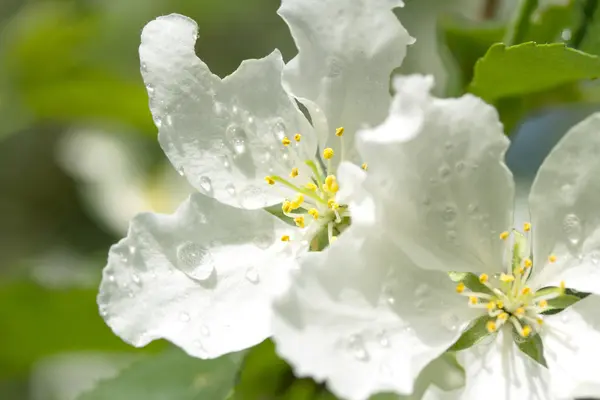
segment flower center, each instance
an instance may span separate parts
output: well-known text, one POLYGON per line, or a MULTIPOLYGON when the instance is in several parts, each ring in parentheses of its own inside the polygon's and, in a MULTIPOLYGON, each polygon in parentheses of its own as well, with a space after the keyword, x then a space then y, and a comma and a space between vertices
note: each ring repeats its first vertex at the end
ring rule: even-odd
MULTIPOLYGON (((564 282, 558 287, 545 288, 535 291, 527 284, 532 272, 533 263, 530 257, 530 250, 528 236, 532 224, 524 223, 524 233, 513 230, 514 243, 511 251, 509 245, 507 271, 491 278, 485 273, 478 276, 479 289, 472 287, 468 289, 464 282, 460 282, 456 287, 457 293, 468 297, 468 307, 482 309, 490 318, 487 324, 487 330, 491 333, 496 331, 506 324, 512 325, 517 333, 523 338, 538 333, 543 323, 543 312, 548 310, 548 301, 564 294, 565 290, 564 282)), ((500 233, 500 239, 506 241, 510 236, 509 232, 500 233)), ((548 262, 555 262, 557 258, 553 255, 549 255, 548 262)))
MULTIPOLYGON (((308 182, 301 186, 292 182, 300 175, 300 169, 296 167, 292 168, 288 177, 273 175, 264 178, 269 185, 280 184, 296 192, 296 197, 289 199, 285 199, 282 203, 282 211, 284 215, 292 219, 298 228, 303 231, 298 237, 303 240, 315 238, 319 232, 326 229, 327 233, 328 244, 334 241, 348 223, 350 215, 347 205, 341 204, 335 199, 340 188, 337 178, 332 172, 331 161, 335 155, 333 148, 325 148, 322 153, 322 160, 305 160, 304 164, 309 167, 310 175, 308 182)), ((342 160, 344 156, 343 136, 344 128, 338 128, 334 134, 341 139, 342 160)), ((283 147, 288 148, 293 141, 286 136, 282 140, 283 147)), ((287 241, 298 239, 285 234, 280 240, 287 241)), ((295 134, 293 140, 297 143, 301 141, 301 134, 295 134)), ((366 170, 366 163, 361 167, 366 170)))

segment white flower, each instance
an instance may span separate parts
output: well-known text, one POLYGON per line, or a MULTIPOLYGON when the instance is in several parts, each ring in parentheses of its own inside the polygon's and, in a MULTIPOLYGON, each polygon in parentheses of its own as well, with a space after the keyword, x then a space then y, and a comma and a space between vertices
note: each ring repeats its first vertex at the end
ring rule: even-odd
POLYGON ((433 389, 426 394, 432 398, 448 396, 466 399, 547 399, 600 395, 596 366, 600 355, 600 316, 596 311, 600 301, 594 294, 555 315, 542 314, 567 288, 600 294, 600 210, 594 200, 600 189, 600 135, 600 115, 595 115, 573 128, 546 159, 538 174, 530 195, 532 223, 523 227, 524 235, 512 231, 514 184, 503 159, 508 143, 494 109, 470 94, 457 99, 436 99, 427 94, 432 84, 431 78, 412 76, 395 80, 397 94, 387 120, 377 128, 360 133, 358 149, 370 166, 352 213, 370 216, 353 225, 327 250, 304 257, 302 268, 294 274, 288 292, 277 300, 273 334, 279 353, 291 363, 299 375, 326 381, 333 392, 346 399, 363 399, 379 391, 392 390, 406 394, 413 390, 413 381, 424 366, 455 343, 468 322, 478 318, 493 335, 457 355, 467 373, 465 389, 449 393, 433 389), (547 369, 521 351, 513 341, 530 343, 541 338, 547 369), (449 271, 476 272, 466 285, 450 282, 449 271), (534 246, 530 255, 529 236, 534 246))
POLYGON ((390 9, 401 4, 400 0, 358 0, 332 1, 284 0, 279 12, 290 26, 300 54, 285 66, 278 50, 263 59, 244 61, 236 72, 221 80, 194 54, 198 26, 182 15, 170 15, 153 20, 143 29, 140 50, 142 72, 150 98, 150 107, 159 132, 159 141, 173 165, 201 194, 192 195, 172 216, 144 214, 133 219, 127 237, 111 248, 98 299, 101 312, 110 327, 126 341, 140 347, 157 338, 167 338, 195 357, 209 358, 255 345, 270 335, 271 294, 281 286, 278 279, 295 265, 295 258, 323 231, 330 241, 348 224, 348 206, 342 202, 350 188, 360 186, 352 180, 361 177, 351 170, 339 183, 334 174, 340 159, 353 159, 353 135, 359 126, 376 124, 384 120, 390 100, 388 88, 390 73, 402 62, 410 38, 390 9), (279 204, 296 227, 259 208, 279 204), (295 103, 300 101, 310 113, 311 124, 295 103), (324 160, 316 156, 319 148, 324 160))

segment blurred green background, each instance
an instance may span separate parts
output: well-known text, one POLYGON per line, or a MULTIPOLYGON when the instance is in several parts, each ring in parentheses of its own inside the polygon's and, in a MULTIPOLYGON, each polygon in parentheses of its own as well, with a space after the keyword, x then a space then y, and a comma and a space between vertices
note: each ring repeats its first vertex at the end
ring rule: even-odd
MULTIPOLYGON (((192 17, 201 26, 197 52, 220 77, 232 73, 243 59, 265 56, 277 46, 288 60, 297 53, 284 22, 275 14, 280 0, 0 0, 0 399, 70 400, 144 355, 163 351, 169 345, 160 342, 141 350, 132 349, 114 336, 99 317, 95 302, 96 290, 109 246, 125 234, 129 218, 142 211, 170 212, 191 190, 170 167, 158 145, 139 69, 137 49, 142 26, 156 16, 176 12, 192 17)), ((505 21, 514 6, 514 1, 454 0, 408 0, 405 8, 397 12, 410 33, 417 38, 400 72, 418 72, 436 74, 438 94, 452 93, 460 66, 450 61, 437 29, 440 19, 459 14, 471 20, 505 21)), ((550 124, 558 136, 571 124, 550 124)), ((537 146, 543 139, 536 139, 524 146, 537 146)), ((531 171, 536 166, 524 165, 523 171, 531 171)))

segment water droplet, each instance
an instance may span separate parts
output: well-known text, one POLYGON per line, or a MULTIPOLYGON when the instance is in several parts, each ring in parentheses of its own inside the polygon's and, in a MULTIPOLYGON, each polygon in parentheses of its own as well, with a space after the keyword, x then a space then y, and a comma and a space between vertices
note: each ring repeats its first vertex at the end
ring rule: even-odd
POLYGON ((235 104, 232 108, 232 112, 235 114, 237 114, 239 111, 239 109, 235 104))
POLYGON ((113 274, 109 274, 108 277, 109 281, 111 282, 115 282, 115 276, 113 274))
POLYGON ((144 62, 142 62, 140 67, 142 72, 146 72, 147 70, 147 64, 144 62))
POLYGON ((449 151, 453 149, 454 145, 453 142, 448 141, 448 142, 445 143, 445 149, 449 151))
POLYGON ((180 269, 189 276, 198 280, 206 280, 211 276, 215 269, 211 255, 208 249, 197 243, 188 241, 184 243, 177 248, 177 255, 179 262, 178 264, 180 269))
POLYGON ((386 302, 391 306, 393 306, 396 302, 396 298, 394 294, 393 288, 390 286, 385 286, 383 289, 383 296, 386 302))
POLYGON ((151 84, 147 84, 149 85, 146 85, 147 92, 151 95, 154 93, 155 89, 151 84))
POLYGON ((185 174, 185 170, 184 166, 181 166, 177 168, 177 171, 180 176, 184 176, 185 174))
POLYGON ((415 288, 414 295, 418 297, 422 297, 429 293, 430 289, 429 285, 425 283, 421 283, 415 288))
POLYGON ((561 311, 560 319, 562 323, 568 323, 570 319, 569 315, 563 311, 562 313, 561 311))
POLYGON ((477 212, 479 207, 478 206, 477 204, 471 203, 470 205, 469 203, 467 210, 469 214, 473 214, 477 212))
POLYGON ((254 284, 256 284, 259 282, 260 278, 258 271, 255 267, 252 266, 247 268, 245 275, 246 279, 250 282, 254 284))
POLYGON ((132 279, 134 283, 139 284, 141 283, 141 279, 140 278, 137 274, 133 273, 131 276, 132 279))
POLYGON ((200 329, 200 331, 201 335, 205 337, 209 337, 210 335, 210 330, 207 325, 202 325, 200 329))
POLYGON ((563 221, 563 229, 567 239, 572 245, 577 246, 581 240, 582 234, 582 228, 580 219, 574 214, 567 214, 563 221))
POLYGON ((390 346, 390 341, 387 333, 384 329, 377 334, 377 340, 381 347, 386 347, 386 348, 390 346))
POLYGON ((232 124, 227 127, 225 134, 226 137, 233 147, 234 151, 238 154, 243 154, 246 150, 246 144, 247 136, 245 132, 242 128, 235 124, 232 124))
POLYGON ((569 29, 564 29, 561 33, 561 39, 564 41, 568 41, 571 39, 572 35, 572 31, 569 29))
POLYGON ((248 116, 247 120, 248 124, 253 124, 254 122, 254 117, 252 116, 248 116))
POLYGON ((184 312, 182 312, 179 317, 180 321, 185 322, 189 322, 190 320, 190 315, 188 313, 184 312))
POLYGON ((236 190, 234 185, 231 183, 230 183, 226 185, 225 188, 228 193, 233 196, 236 194, 236 190))
POLYGON ((211 195, 212 193, 212 183, 210 178, 206 176, 202 176, 199 181, 201 189, 208 195, 211 195))
POLYGON ((452 205, 449 205, 444 209, 442 217, 444 221, 449 223, 455 221, 457 214, 456 208, 452 205))
POLYGON ((444 165, 439 168, 439 174, 442 179, 447 179, 450 174, 450 168, 446 165, 444 165))
POLYGON ((222 159, 223 167, 228 170, 232 169, 231 168, 231 165, 228 158, 225 155, 222 159))
POLYGON ((354 358, 359 361, 369 361, 369 355, 364 345, 362 338, 358 335, 351 335, 348 342, 350 351, 351 351, 354 358))
POLYGON ((448 230, 446 233, 447 240, 452 243, 455 243, 457 236, 457 234, 455 230, 448 230))
POLYGON ((173 120, 171 114, 167 114, 165 118, 165 122, 167 126, 172 126, 173 122, 173 120))
POLYGON ((155 126, 158 128, 160 128, 162 125, 162 119, 160 117, 156 116, 154 119, 155 126))
POLYGON ((223 104, 219 102, 215 102, 213 106, 213 109, 216 115, 218 116, 222 115, 225 110, 225 108, 223 104))
POLYGON ((129 298, 133 298, 134 296, 134 292, 131 290, 128 291, 128 296, 129 298))
POLYGON ((455 167, 456 171, 460 172, 460 171, 464 170, 465 164, 463 161, 460 161, 456 163, 455 167))
POLYGON ((273 126, 272 130, 273 134, 279 143, 279 141, 280 141, 286 136, 287 130, 286 126, 283 121, 277 121, 273 126))
POLYGON ((590 253, 590 259, 592 263, 592 264, 597 265, 600 261, 600 251, 596 250, 595 250, 590 253))
POLYGON ((268 248, 273 244, 274 240, 272 235, 267 233, 261 233, 254 237, 253 243, 258 247, 264 250, 268 248))
POLYGON ((458 328, 459 320, 458 316, 456 314, 452 313, 448 313, 442 316, 442 324, 444 327, 450 331, 454 331, 458 328))

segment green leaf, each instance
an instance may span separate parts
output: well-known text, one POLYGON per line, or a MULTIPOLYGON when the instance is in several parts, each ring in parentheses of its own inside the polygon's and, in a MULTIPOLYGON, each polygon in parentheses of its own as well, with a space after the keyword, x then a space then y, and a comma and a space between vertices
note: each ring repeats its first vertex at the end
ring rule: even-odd
POLYGON ((526 340, 525 340, 517 333, 513 329, 513 334, 514 340, 518 348, 534 360, 546 367, 548 366, 544 357, 543 344, 539 334, 535 334, 531 336, 526 340))
POLYGON ((449 272, 450 279, 456 282, 461 282, 465 284, 466 288, 474 292, 483 293, 494 295, 494 293, 486 286, 479 281, 479 277, 475 274, 466 272, 462 273, 456 272, 449 272))
POLYGON ((439 19, 438 26, 441 41, 445 46, 448 52, 441 52, 442 57, 450 70, 456 70, 453 77, 453 81, 449 84, 453 87, 448 91, 455 95, 460 95, 464 93, 465 89, 473 77, 473 72, 474 66, 478 59, 484 56, 489 47, 495 43, 501 41, 505 31, 505 27, 496 23, 478 23, 460 18, 443 17, 439 19))
POLYGON ((548 309, 563 309, 568 307, 576 303, 581 300, 579 297, 572 295, 567 294, 548 300, 548 309))
POLYGON ((488 315, 484 315, 471 322, 469 326, 463 333, 459 339, 450 347, 448 351, 458 351, 463 350, 469 348, 477 343, 490 334, 487 329, 486 325, 490 318, 488 315))
POLYGON ((476 63, 474 77, 468 90, 490 102, 503 97, 522 95, 550 89, 580 80, 597 78, 600 74, 600 59, 596 56, 569 48, 560 43, 540 45, 531 42, 508 47, 501 43, 493 45, 488 51, 485 56, 476 63))
MULTIPOLYGON (((50 290, 31 283, 20 282, 0 285, 0 304, 9 306, 0 307, 0 321, 4 321, 0 330, 0 379, 26 374, 33 363, 42 357, 64 352, 86 350, 109 351, 135 351, 135 349, 121 341, 106 325, 98 313, 96 301, 97 291, 93 289, 50 290)), ((151 345, 149 349, 164 348, 164 344, 151 345)))
POLYGON ((95 388, 79 397, 79 400, 130 400, 134 399, 155 400, 170 399, 185 400, 206 399, 215 400, 226 399, 232 390, 239 364, 233 356, 225 356, 211 360, 202 360, 191 357, 182 351, 173 349, 158 355, 147 357, 121 372, 117 377, 99 383, 95 388))

